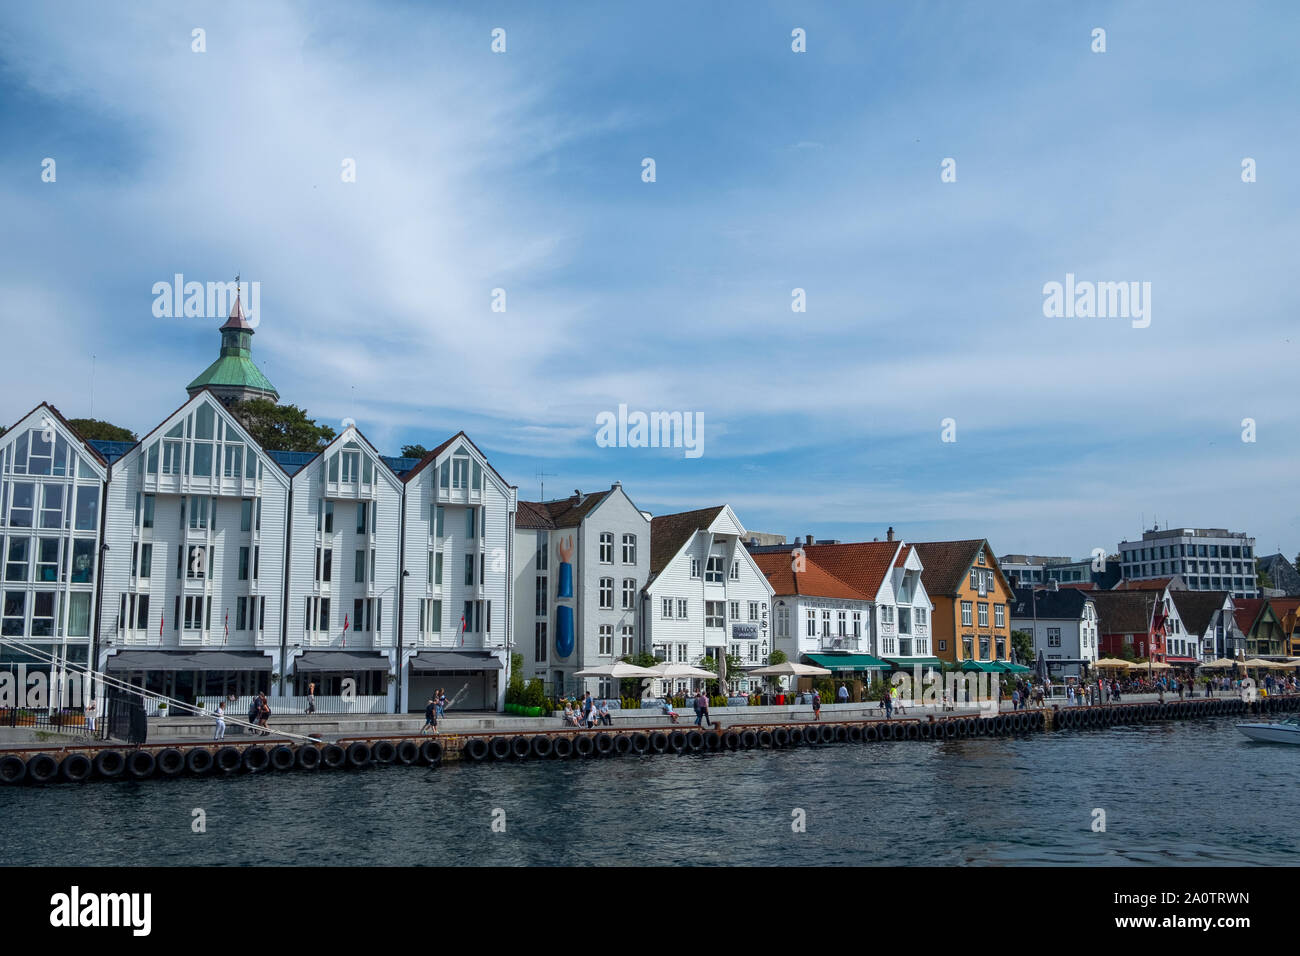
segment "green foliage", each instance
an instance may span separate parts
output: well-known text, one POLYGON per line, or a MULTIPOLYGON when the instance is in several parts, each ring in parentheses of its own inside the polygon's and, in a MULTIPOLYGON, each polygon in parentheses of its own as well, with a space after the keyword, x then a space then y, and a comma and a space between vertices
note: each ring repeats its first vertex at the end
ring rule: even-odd
POLYGON ((544 690, 543 680, 534 677, 524 688, 522 694, 522 698, 519 702, 524 706, 529 707, 542 707, 546 699, 544 690))
POLYGON ((788 656, 784 651, 778 650, 773 650, 769 656, 769 665, 775 665, 787 662, 788 660, 788 656))
MULTIPOLYGON (((621 697, 639 700, 642 689, 642 678, 625 678, 620 680, 619 692, 621 697)), ((634 655, 625 655, 619 660, 636 666, 648 668, 656 666, 659 662, 651 653, 641 653, 634 655)))
POLYGON ((1011 644, 1018 661, 1027 664, 1034 660, 1033 641, 1033 636, 1031 632, 1022 630, 1013 630, 1011 634, 1011 644))
POLYGON ((422 459, 429 454, 429 450, 422 445, 418 444, 408 444, 401 447, 401 457, 422 459))
POLYGON ((267 450, 318 452, 336 436, 334 429, 325 425, 319 425, 303 410, 294 405, 276 404, 264 398, 232 403, 230 410, 258 443, 267 450))
POLYGON ((134 442, 138 440, 136 435, 129 430, 112 424, 105 421, 85 418, 87 419, 70 419, 69 423, 81 437, 87 440, 128 441, 134 442))

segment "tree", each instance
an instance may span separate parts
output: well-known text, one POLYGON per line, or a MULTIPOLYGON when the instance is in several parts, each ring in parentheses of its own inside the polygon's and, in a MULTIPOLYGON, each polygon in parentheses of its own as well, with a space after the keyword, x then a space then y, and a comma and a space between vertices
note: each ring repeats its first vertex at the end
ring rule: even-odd
MULTIPOLYGON (((729 685, 736 680, 738 675, 742 674, 744 662, 742 658, 728 653, 725 657, 727 680, 729 685)), ((716 675, 718 671, 717 660, 711 656, 706 656, 701 659, 699 665, 702 669, 710 671, 716 675)), ((715 695, 721 692, 720 683, 715 681, 710 684, 710 692, 715 695)))
POLYGON ((85 418, 70 419, 69 423, 82 438, 88 440, 99 440, 133 442, 138 440, 137 435, 127 429, 117 426, 105 421, 85 418))
POLYGON ((786 653, 780 650, 773 650, 769 656, 769 665, 775 665, 789 661, 786 653))
POLYGON ((1261 589, 1266 588, 1273 588, 1273 583, 1271 577, 1265 569, 1261 565, 1257 558, 1256 563, 1257 584, 1261 589))
MULTIPOLYGON (((646 678, 622 678, 620 682, 620 696, 626 698, 640 698, 642 690, 642 681, 646 678)), ((633 655, 625 655, 619 660, 636 666, 650 668, 660 663, 651 653, 643 653, 633 655)))
POLYGON ((403 445, 401 451, 401 457, 408 458, 423 459, 429 454, 429 450, 422 445, 418 444, 403 445))
POLYGON ((336 436, 334 429, 325 425, 319 425, 297 406, 277 404, 265 399, 252 399, 247 401, 231 403, 230 410, 261 446, 268 450, 318 452, 336 436))
POLYGON ((1022 630, 1013 630, 1011 636, 1011 643, 1017 659, 1025 664, 1032 663, 1034 659, 1033 636, 1031 632, 1022 630))

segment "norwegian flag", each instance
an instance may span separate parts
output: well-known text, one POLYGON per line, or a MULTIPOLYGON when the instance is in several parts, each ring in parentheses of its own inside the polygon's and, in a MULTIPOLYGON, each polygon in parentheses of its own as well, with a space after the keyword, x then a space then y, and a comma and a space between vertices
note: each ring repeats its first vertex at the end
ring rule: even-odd
POLYGON ((460 645, 463 646, 464 642, 464 636, 466 628, 466 620, 464 615, 462 615, 460 621, 461 625, 460 636, 460 645))
POLYGON ((159 635, 162 639, 165 617, 165 611, 160 614, 160 628, 159 635))
POLYGON ((224 630, 225 632, 223 640, 223 644, 228 643, 229 631, 229 624, 228 617, 229 619, 228 609, 226 609, 224 619, 224 630))
POLYGON ((346 634, 348 630, 349 626, 349 619, 347 614, 345 612, 345 618, 343 630, 342 641, 342 646, 346 648, 346 634))

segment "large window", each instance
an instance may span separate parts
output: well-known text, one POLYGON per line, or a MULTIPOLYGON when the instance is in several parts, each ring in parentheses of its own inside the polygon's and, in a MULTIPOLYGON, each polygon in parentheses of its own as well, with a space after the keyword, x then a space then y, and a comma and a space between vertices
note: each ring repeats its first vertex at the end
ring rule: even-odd
POLYGON ((602 609, 613 609, 614 605, 614 579, 609 577, 602 577, 599 581, 599 607, 602 609))
POLYGON ((637 559, 636 554, 636 535, 632 534, 624 534, 622 537, 622 560, 624 564, 635 564, 637 559))
POLYGON ((536 622, 535 627, 535 660, 539 662, 545 662, 547 659, 547 622, 536 622))
POLYGON ((705 581, 709 583, 722 583, 724 575, 723 565, 725 559, 720 555, 710 555, 707 560, 705 575, 705 581))
POLYGON ((973 602, 967 601, 961 601, 961 622, 963 626, 971 626, 973 622, 973 602))
POLYGON ((12 582, 28 582, 30 556, 30 538, 10 537, 5 570, 5 580, 12 582))
POLYGON ((608 532, 602 532, 599 537, 599 562, 603 564, 613 564, 613 534, 608 532))
POLYGON ((705 601, 705 628, 722 628, 724 625, 724 602, 720 601, 705 601))
POLYGON ((979 627, 988 627, 989 622, 988 611, 988 604, 981 602, 978 606, 978 611, 979 627))
POLYGON ((0 633, 6 636, 23 636, 25 627, 26 591, 5 591, 3 603, 3 619, 0 625, 0 633))
POLYGON ((622 585, 622 610, 631 610, 635 608, 636 580, 632 578, 624 578, 622 585))

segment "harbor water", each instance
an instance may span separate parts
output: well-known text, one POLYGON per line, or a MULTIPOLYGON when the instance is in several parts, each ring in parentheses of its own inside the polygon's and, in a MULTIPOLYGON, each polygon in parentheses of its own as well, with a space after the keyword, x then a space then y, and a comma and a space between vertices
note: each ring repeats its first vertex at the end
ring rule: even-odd
POLYGON ((225 778, 180 778, 0 789, 0 842, 8 865, 429 865, 912 865, 1157 865, 1292 864, 1295 850, 1284 826, 1300 804, 1300 748, 1249 742, 1228 717, 1017 737, 832 745, 794 750, 425 767, 381 766, 358 772, 271 773, 225 778))

